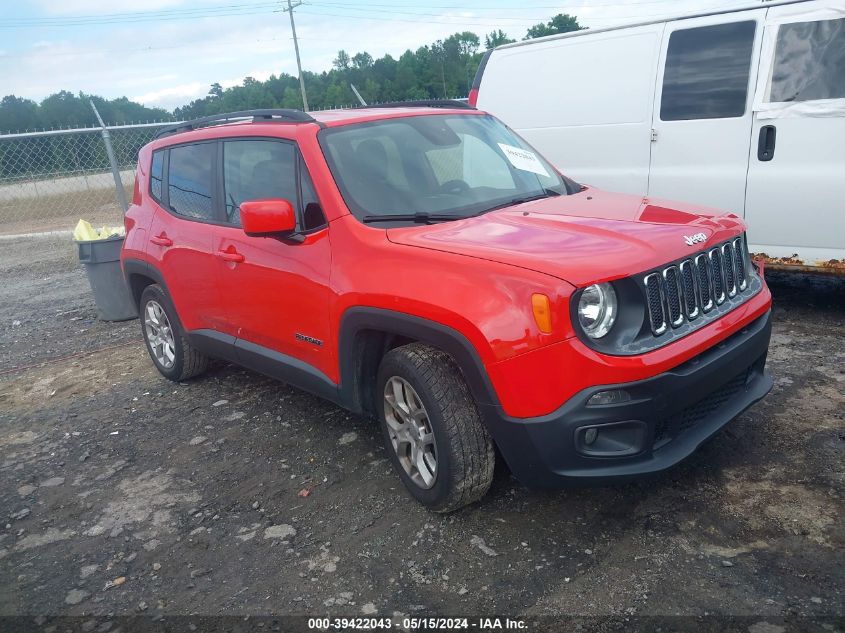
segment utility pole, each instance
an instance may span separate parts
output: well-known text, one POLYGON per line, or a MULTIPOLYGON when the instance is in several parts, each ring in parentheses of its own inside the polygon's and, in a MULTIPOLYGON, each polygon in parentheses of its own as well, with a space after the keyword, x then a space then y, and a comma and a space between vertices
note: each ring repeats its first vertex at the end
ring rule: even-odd
POLYGON ((285 11, 289 13, 297 63, 303 106, 303 108, 306 112, 309 108, 306 93, 300 58, 298 43, 295 27, 293 9, 298 7, 303 4, 303 0, 298 0, 292 4, 291 0, 287 0, 287 9, 282 9, 283 13, 285 11))

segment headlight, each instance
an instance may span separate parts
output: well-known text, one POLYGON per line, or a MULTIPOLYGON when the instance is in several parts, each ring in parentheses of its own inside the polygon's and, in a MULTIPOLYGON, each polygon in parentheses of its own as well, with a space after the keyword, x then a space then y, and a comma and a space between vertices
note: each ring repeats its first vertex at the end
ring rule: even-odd
POLYGON ((615 291, 609 283, 602 283, 588 286, 582 293, 578 305, 578 316, 580 325, 586 335, 594 339, 602 338, 610 331, 616 319, 617 313, 617 300, 615 291))

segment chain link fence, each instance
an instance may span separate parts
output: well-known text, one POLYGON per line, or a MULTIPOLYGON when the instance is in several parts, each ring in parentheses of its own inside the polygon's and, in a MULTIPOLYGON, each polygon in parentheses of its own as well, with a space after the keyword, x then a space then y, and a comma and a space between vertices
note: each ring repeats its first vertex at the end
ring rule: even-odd
MULTIPOLYGON (((12 235, 46 231, 71 230, 81 217, 96 225, 122 225, 123 212, 101 127, 0 135, 0 235, 12 235)), ((106 127, 111 142, 119 176, 126 199, 131 201, 137 155, 140 148, 151 140, 158 129, 174 123, 161 122, 106 127)))

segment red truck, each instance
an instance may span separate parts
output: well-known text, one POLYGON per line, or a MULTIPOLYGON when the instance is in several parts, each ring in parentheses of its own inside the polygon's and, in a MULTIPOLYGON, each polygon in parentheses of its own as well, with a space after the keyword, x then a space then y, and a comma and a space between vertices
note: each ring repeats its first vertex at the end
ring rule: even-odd
POLYGON ((526 485, 545 487, 622 479, 656 473, 676 464, 772 388, 764 368, 769 343, 771 298, 759 265, 749 258, 743 221, 734 215, 666 201, 605 192, 567 179, 498 119, 459 102, 412 102, 390 106, 309 113, 292 110, 259 110, 208 117, 167 128, 140 151, 132 206, 127 213, 122 266, 141 313, 143 336, 155 366, 168 379, 181 381, 203 373, 210 356, 242 365, 328 399, 353 412, 380 420, 387 450, 401 479, 415 498, 437 512, 450 511, 482 498, 491 484, 497 448, 513 474, 526 485))

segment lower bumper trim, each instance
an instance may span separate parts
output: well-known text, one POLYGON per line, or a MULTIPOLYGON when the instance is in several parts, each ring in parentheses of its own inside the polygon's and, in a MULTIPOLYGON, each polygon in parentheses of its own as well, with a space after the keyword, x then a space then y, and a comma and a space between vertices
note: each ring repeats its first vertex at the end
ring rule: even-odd
POLYGON ((769 311, 731 337, 680 366, 652 378, 631 383, 598 386, 580 392, 556 411, 546 416, 528 419, 507 418, 498 406, 488 405, 480 407, 486 422, 513 474, 526 485, 537 487, 560 487, 579 482, 595 483, 639 477, 666 470, 684 459, 729 422, 762 398, 772 389, 773 381, 764 368, 772 328, 769 311), (631 395, 630 401, 614 405, 588 406, 587 402, 595 393, 609 389, 623 389, 631 395), (617 427, 616 435, 593 450, 584 444, 584 427, 597 427, 599 438, 603 429, 617 427))

